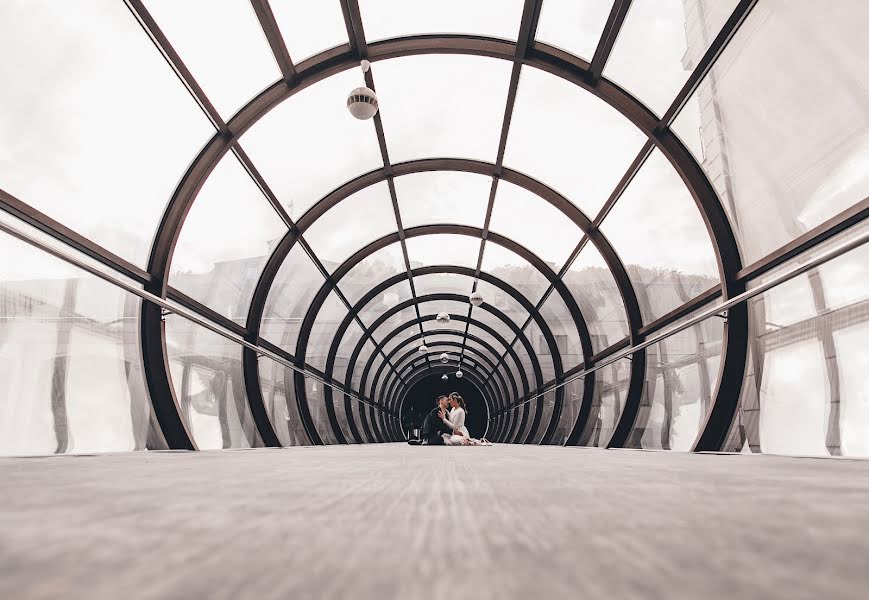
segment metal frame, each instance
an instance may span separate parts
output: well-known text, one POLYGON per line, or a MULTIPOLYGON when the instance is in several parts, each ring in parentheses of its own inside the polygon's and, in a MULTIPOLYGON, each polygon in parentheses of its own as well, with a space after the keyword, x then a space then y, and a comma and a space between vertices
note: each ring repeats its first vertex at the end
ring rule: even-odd
MULTIPOLYGON (((475 36, 415 36, 366 44, 356 1, 342 2, 351 43, 324 52, 296 66, 292 63, 266 0, 251 1, 283 76, 224 122, 140 0, 125 0, 131 11, 216 128, 216 132, 189 167, 170 200, 154 238, 147 271, 134 266, 4 192, 0 193, 0 208, 144 287, 123 288, 145 299, 141 307, 140 332, 144 373, 159 428, 170 447, 194 449, 194 442, 181 416, 169 374, 161 309, 173 311, 243 345, 243 365, 249 406, 264 444, 279 444, 264 408, 255 362, 262 353, 294 370, 297 380, 309 375, 354 396, 347 385, 332 381, 329 369, 323 374, 304 363, 304 354, 297 357, 259 338, 259 323, 270 285, 283 259, 276 249, 260 278, 244 328, 169 287, 168 273, 174 248, 189 209, 208 175, 231 149, 289 229, 279 248, 288 250, 298 240, 317 264, 322 265, 303 240, 301 233, 341 195, 363 187, 382 175, 388 180, 411 289, 415 293, 393 181, 402 171, 402 165, 390 165, 379 117, 376 125, 385 167, 342 186, 294 223, 239 145, 239 137, 277 104, 324 78, 355 66, 363 56, 374 62, 393 57, 432 53, 473 54, 509 60, 514 64, 497 163, 489 166, 493 182, 475 275, 479 275, 485 242, 495 237, 487 232, 497 180, 514 176, 500 165, 521 67, 529 64, 576 84, 613 106, 650 138, 597 217, 589 223, 571 261, 590 239, 613 266, 621 263, 600 234, 598 226, 655 147, 673 164, 691 193, 706 224, 718 262, 721 284, 651 324, 642 324, 632 286, 623 268, 612 270, 628 313, 630 333, 627 343, 620 342, 594 356, 584 350, 585 362, 569 373, 557 373, 554 382, 537 382, 537 389, 516 401, 525 405, 535 394, 559 388, 576 376, 586 375, 619 356, 633 355, 632 380, 625 408, 608 446, 623 445, 633 424, 642 388, 646 342, 668 325, 684 320, 689 313, 720 298, 729 309, 717 390, 694 449, 709 450, 720 448, 734 417, 744 372, 749 329, 745 302, 745 282, 866 219, 868 209, 866 200, 750 266, 743 268, 734 234, 711 185, 698 163, 668 128, 757 2, 741 0, 662 119, 658 119, 631 95, 600 76, 631 2, 616 1, 591 64, 533 39, 540 2, 527 0, 517 43, 475 36)), ((568 443, 581 438, 588 421, 578 418, 568 443)), ((460 162, 434 158, 428 169, 454 168, 460 162)), ((561 281, 566 267, 556 277, 536 310, 561 281)), ((27 241, 46 250, 46 246, 31 236, 27 241)), ((395 420, 394 414, 379 412, 380 417, 395 420)), ((316 431, 310 426, 312 442, 317 443, 316 431)), ((546 187, 531 179, 532 188, 546 187)), ((522 327, 510 347, 521 339, 522 327)), ((337 281, 330 287, 340 295, 337 281)), ((533 438, 534 424, 525 439, 533 438)), ((558 421, 553 412, 550 428, 558 421)))

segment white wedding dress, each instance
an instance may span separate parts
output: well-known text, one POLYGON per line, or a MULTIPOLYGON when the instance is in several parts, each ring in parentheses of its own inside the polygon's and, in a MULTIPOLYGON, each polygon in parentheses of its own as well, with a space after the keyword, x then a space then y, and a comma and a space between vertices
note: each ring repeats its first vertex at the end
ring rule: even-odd
POLYGON ((452 408, 449 414, 443 420, 445 424, 453 430, 453 435, 445 433, 442 436, 446 445, 462 445, 464 441, 470 438, 469 432, 465 425, 465 411, 460 407, 452 408))

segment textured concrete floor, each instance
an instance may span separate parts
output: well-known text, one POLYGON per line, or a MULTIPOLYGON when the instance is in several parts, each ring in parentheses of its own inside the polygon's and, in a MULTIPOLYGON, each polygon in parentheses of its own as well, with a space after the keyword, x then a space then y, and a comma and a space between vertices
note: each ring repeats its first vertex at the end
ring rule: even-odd
POLYGON ((0 459, 0 598, 450 598, 708 598, 866 598, 869 587, 869 461, 797 459, 761 456, 725 456, 537 447, 435 448, 383 445, 192 453, 147 453, 83 457, 0 459))

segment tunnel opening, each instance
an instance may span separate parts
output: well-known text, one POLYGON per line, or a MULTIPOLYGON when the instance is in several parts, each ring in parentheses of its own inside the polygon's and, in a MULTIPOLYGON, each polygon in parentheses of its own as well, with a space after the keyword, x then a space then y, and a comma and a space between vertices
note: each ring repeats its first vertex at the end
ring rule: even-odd
POLYGON ((400 412, 401 422, 405 432, 420 428, 425 417, 435 406, 436 398, 454 391, 459 393, 466 402, 467 410, 465 424, 469 431, 471 437, 479 438, 484 436, 487 428, 488 412, 483 395, 475 384, 465 378, 461 379, 451 377, 446 381, 442 380, 442 374, 438 373, 426 377, 411 386, 404 399, 400 412))

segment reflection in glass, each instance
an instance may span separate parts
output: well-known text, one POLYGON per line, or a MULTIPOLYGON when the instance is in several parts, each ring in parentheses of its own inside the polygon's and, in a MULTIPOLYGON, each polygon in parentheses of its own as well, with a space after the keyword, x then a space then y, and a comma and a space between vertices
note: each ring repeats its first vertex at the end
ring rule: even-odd
POLYGON ((687 189, 672 166, 659 151, 655 149, 603 222, 601 227, 615 250, 626 264, 629 276, 636 290, 644 320, 649 322, 667 313, 701 293, 718 284, 718 270, 711 240, 699 211, 687 189))
POLYGON ((170 314, 165 320, 167 358, 171 369, 172 381, 182 416, 199 449, 244 448, 260 446, 259 437, 249 407, 242 372, 242 346, 185 319, 170 314))
POLYGON ((72 267, 16 239, 0 233, 0 253, 4 258, 0 268, 0 444, 0 455, 101 452, 160 449, 164 443, 148 436, 151 406, 144 380, 138 338, 140 303, 138 298, 72 267))
POLYGON ((627 359, 621 359, 596 371, 595 393, 593 398, 589 424, 580 440, 580 445, 606 447, 624 408, 625 402, 630 380, 631 362, 627 359))
POLYGON ((590 333, 593 351, 600 351, 628 336, 627 316, 619 289, 611 272, 597 248, 591 243, 587 243, 564 275, 563 280, 576 300, 590 333))
MULTIPOLYGON (((869 246, 864 245, 786 283, 775 287, 754 298, 750 304, 750 351, 738 411, 727 446, 727 450, 776 453, 780 454, 866 456, 869 452, 865 441, 869 436, 869 415, 864 398, 865 326, 869 319, 866 303, 869 293, 865 275, 869 246)), ((818 247, 809 254, 768 273, 751 285, 758 283, 865 230, 859 227, 818 247)))
MULTIPOLYGON (((400 243, 395 242, 371 254, 357 264, 338 282, 338 286, 347 299, 351 306, 355 305, 358 301, 374 287, 395 275, 406 272, 405 265, 400 243)), ((405 297, 399 292, 399 296, 405 297)))
POLYGON ((724 321, 720 318, 712 317, 647 348, 646 377, 638 414, 627 442, 626 447, 690 451, 707 416, 716 388, 722 345, 724 321))
POLYGON ((696 65, 738 3, 738 0, 703 0, 692 2, 691 11, 682 0, 633 0, 603 74, 624 87, 659 116, 664 114, 696 65))
POLYGON ((864 26, 869 10, 867 3, 853 1, 824 3, 772 0, 757 4, 672 127, 686 143, 715 186, 738 237, 745 265, 753 262, 869 196, 869 172, 864 168, 869 154, 869 111, 865 108, 869 95, 863 75, 869 68, 869 43, 864 26))
POLYGON ((258 365, 261 391, 265 407, 273 428, 283 446, 309 445, 310 443, 299 413, 293 381, 293 370, 264 356, 259 356, 258 365))
POLYGON ((305 354, 305 362, 321 372, 325 370, 327 355, 335 334, 340 324, 347 315, 347 308, 336 293, 331 291, 317 313, 311 329, 305 354))
POLYGON ((537 268, 511 250, 489 240, 485 246, 481 270, 506 282, 517 290, 532 304, 536 304, 549 287, 550 283, 548 278, 537 268))
POLYGON ((269 291, 264 310, 260 336, 280 346, 289 352, 294 353, 302 322, 315 295, 325 282, 324 277, 298 243, 293 246, 282 264, 269 291))
POLYGON ((219 163, 198 194, 182 227, 170 267, 170 285, 203 304, 243 324, 246 317, 253 292, 262 270, 272 250, 288 229, 233 154, 228 154, 219 163))

